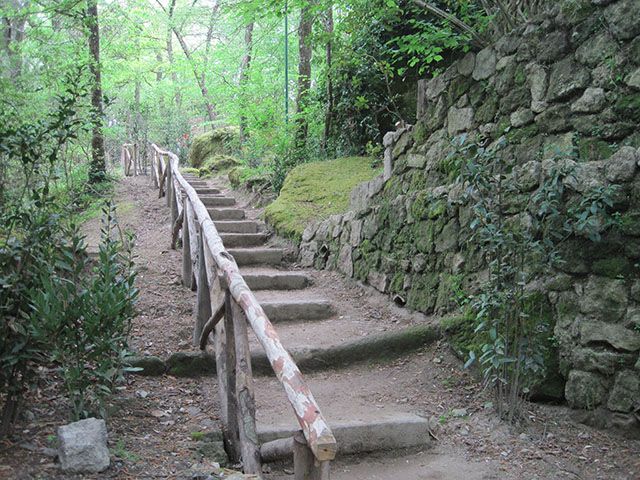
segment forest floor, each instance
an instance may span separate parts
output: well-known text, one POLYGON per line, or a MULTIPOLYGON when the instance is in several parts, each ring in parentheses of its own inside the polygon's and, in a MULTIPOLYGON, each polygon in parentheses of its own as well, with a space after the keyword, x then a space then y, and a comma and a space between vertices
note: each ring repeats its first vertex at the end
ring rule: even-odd
MULTIPOLYGON (((370 405, 397 405, 397 409, 436 419, 432 447, 340 458, 334 463, 332 478, 357 480, 374 479, 429 480, 533 479, 636 480, 640 478, 640 442, 629 440, 573 422, 570 410, 562 406, 526 404, 527 424, 516 429, 499 420, 490 405, 491 397, 463 367, 444 342, 439 342, 400 359, 357 365, 345 371, 326 371, 306 375, 311 384, 318 378, 334 380, 332 391, 316 393, 318 399, 327 394, 343 402, 355 402, 346 392, 357 387, 365 393, 356 401, 370 405)), ((55 371, 42 371, 39 387, 30 394, 12 440, 0 443, 0 479, 118 478, 123 479, 193 478, 194 471, 213 468, 212 463, 198 453, 199 435, 219 430, 216 382, 214 377, 187 379, 166 375, 154 378, 129 375, 110 403, 108 425, 112 466, 105 474, 76 476, 63 475, 52 457, 56 427, 68 422, 68 408, 55 371)), ((130 347, 137 352, 162 356, 191 348, 195 293, 181 286, 181 252, 169 249, 170 218, 165 202, 149 184, 149 177, 123 178, 115 192, 120 224, 135 231, 139 294, 138 315, 134 323, 130 347)), ((390 328, 410 317, 380 306, 380 299, 369 290, 330 272, 315 272, 318 282, 358 295, 360 304, 390 328)), ((283 463, 267 466, 267 479, 293 479, 290 467, 283 463)), ((96 244, 99 219, 87 224, 88 244, 96 244)), ((268 396, 273 385, 268 383, 256 396, 268 396)), ((347 301, 328 291, 333 301, 347 301)))

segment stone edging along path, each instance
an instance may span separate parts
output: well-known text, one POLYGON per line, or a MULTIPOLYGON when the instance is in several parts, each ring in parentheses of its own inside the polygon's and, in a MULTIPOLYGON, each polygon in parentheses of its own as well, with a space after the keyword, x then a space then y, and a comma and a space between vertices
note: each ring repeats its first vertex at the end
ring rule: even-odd
MULTIPOLYGON (((341 368, 358 362, 398 357, 436 341, 442 337, 442 330, 436 325, 429 324, 410 327, 402 330, 367 336, 358 340, 324 348, 295 349, 290 352, 296 363, 303 371, 317 371, 333 368, 341 368)), ((192 377, 210 374, 215 370, 215 356, 204 352, 185 351, 172 354, 164 360, 157 356, 136 356, 129 359, 129 366, 142 369, 135 373, 147 376, 154 376, 168 374, 175 376, 192 377)), ((264 352, 252 351, 252 365, 254 374, 263 375, 274 375, 264 352)))

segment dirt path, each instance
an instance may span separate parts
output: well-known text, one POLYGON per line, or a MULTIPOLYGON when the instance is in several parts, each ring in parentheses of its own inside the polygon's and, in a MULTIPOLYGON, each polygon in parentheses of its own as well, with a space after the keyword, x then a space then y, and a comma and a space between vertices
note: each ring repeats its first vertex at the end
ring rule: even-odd
MULTIPOLYGON (((341 480, 512 479, 607 479, 634 480, 640 479, 640 442, 628 441, 572 422, 567 408, 532 404, 528 406, 529 426, 519 430, 505 425, 497 419, 489 403, 491 398, 462 367, 444 343, 437 343, 395 360, 375 361, 305 375, 326 415, 351 416, 368 406, 374 416, 399 411, 432 418, 434 438, 432 447, 339 458, 334 465, 332 478, 341 480)), ((193 478, 193 467, 209 464, 198 451, 199 443, 193 439, 218 430, 217 393, 214 378, 139 377, 131 375, 113 399, 108 426, 113 460, 111 469, 103 474, 76 478, 193 478)), ((119 184, 116 194, 121 224, 135 231, 140 296, 131 344, 135 352, 162 356, 191 347, 195 294, 181 285, 181 252, 169 250, 169 210, 149 184, 148 178, 126 178, 119 184)), ((337 332, 344 331, 351 339, 400 328, 425 320, 392 306, 386 298, 330 272, 311 272, 314 293, 330 298, 335 312, 315 323, 275 325, 286 342, 305 341, 328 345, 336 341, 337 332)), ((66 423, 66 407, 54 372, 43 372, 42 380, 18 426, 16 437, 0 446, 0 479, 75 478, 61 474, 52 459, 46 455, 57 425, 66 423)), ((259 378, 256 390, 259 420, 289 422, 293 417, 274 378, 259 378)), ((293 480, 289 464, 268 465, 267 478, 293 480)), ((89 243, 95 242, 99 221, 87 225, 89 243)), ((258 212, 249 209, 247 217, 255 218, 258 212)))

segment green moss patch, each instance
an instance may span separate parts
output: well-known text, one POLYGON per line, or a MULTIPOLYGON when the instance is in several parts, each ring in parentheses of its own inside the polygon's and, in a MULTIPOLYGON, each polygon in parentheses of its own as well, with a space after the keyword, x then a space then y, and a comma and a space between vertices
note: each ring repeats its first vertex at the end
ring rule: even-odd
POLYGON ((347 157, 333 160, 304 164, 295 168, 288 174, 278 198, 265 209, 265 220, 273 226, 278 233, 291 238, 300 239, 305 228, 311 221, 325 219, 331 215, 345 212, 348 208, 350 192, 359 183, 370 180, 378 174, 380 169, 371 169, 371 159, 367 157, 347 157))
POLYGON ((195 168, 200 168, 209 163, 209 165, 216 162, 213 157, 225 157, 234 152, 237 147, 239 135, 239 131, 238 127, 230 126, 228 127, 222 127, 195 137, 189 153, 189 164, 195 168))

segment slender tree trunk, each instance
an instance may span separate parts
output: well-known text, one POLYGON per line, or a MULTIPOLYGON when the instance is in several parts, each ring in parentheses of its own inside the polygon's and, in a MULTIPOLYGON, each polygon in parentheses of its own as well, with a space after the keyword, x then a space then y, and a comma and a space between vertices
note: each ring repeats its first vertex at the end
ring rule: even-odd
POLYGON ((299 40, 299 57, 298 80, 298 87, 296 104, 297 112, 296 121, 297 125, 296 138, 296 146, 298 150, 303 149, 306 144, 308 129, 308 123, 305 116, 305 110, 310 86, 311 70, 311 62, 312 50, 310 42, 310 36, 312 28, 311 4, 307 3, 301 10, 298 32, 299 40))
POLYGON ((325 22, 325 30, 328 34, 328 38, 326 47, 327 83, 327 100, 325 116, 325 121, 323 137, 321 147, 324 153, 327 153, 329 138, 330 140, 333 124, 334 96, 333 91, 332 68, 332 54, 334 25, 333 16, 333 5, 330 5, 327 11, 325 22))
MULTIPOLYGON (((201 74, 199 73, 197 65, 182 35, 173 23, 172 18, 172 12, 168 12, 159 0, 155 2, 169 15, 170 23, 170 27, 178 41, 184 53, 192 68, 193 73, 202 95, 208 118, 211 123, 212 128, 214 128, 214 122, 217 115, 214 107, 209 98, 208 90, 201 74)), ((172 0, 170 6, 175 5, 175 0, 172 0)))
POLYGON ((203 66, 202 78, 202 82, 206 84, 206 76, 208 69, 212 38, 213 38, 213 32, 220 4, 217 0, 212 6, 210 20, 208 27, 205 45, 205 50, 203 66))
POLYGON ((177 107, 181 108, 181 97, 180 88, 178 82, 177 74, 174 69, 173 40, 173 16, 175 8, 176 0, 171 0, 169 4, 168 15, 169 25, 167 31, 166 49, 171 71, 171 77, 175 90, 174 99, 177 107))
POLYGON ((6 55, 7 68, 8 76, 14 80, 20 76, 22 71, 22 56, 19 50, 19 46, 24 39, 24 32, 26 24, 26 17, 23 15, 16 15, 29 6, 29 2, 22 0, 10 0, 1 3, 9 9, 9 16, 1 19, 2 29, 2 48, 6 55))
POLYGON ((240 143, 244 144, 247 137, 247 119, 245 110, 246 108, 246 94, 245 90, 248 82, 248 77, 252 56, 254 22, 250 22, 246 27, 245 32, 245 53, 242 60, 240 71, 239 83, 240 89, 240 99, 241 103, 240 108, 240 143))
POLYGON ((92 151, 92 158, 89 171, 89 182, 94 183, 104 180, 106 173, 104 138, 102 129, 104 113, 103 111, 100 58, 100 43, 97 0, 87 0, 86 22, 89 30, 89 48, 92 59, 90 66, 90 70, 93 77, 92 96, 91 100, 93 112, 92 151))

